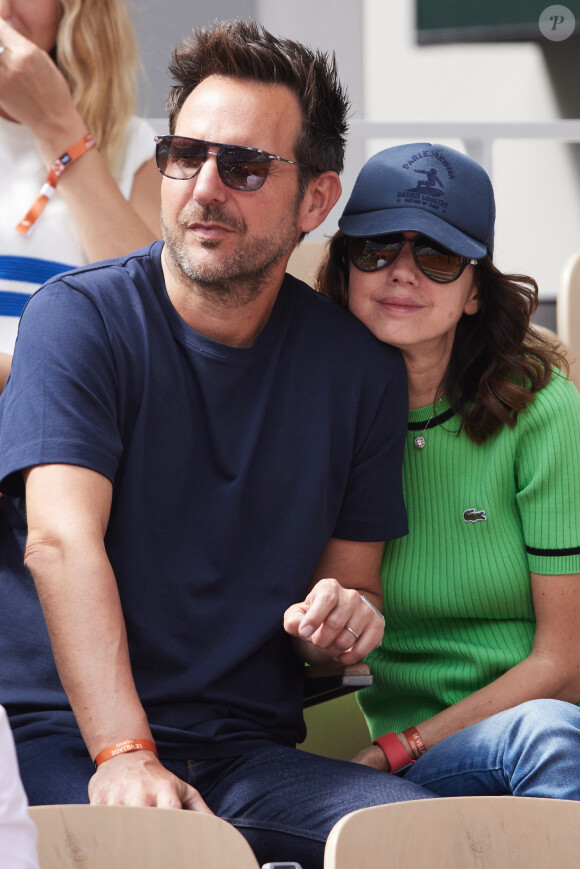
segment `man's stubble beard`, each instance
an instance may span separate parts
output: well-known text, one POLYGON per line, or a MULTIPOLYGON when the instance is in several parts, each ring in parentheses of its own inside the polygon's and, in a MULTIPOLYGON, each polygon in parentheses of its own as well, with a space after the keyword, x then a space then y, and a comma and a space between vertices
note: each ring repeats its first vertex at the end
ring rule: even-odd
MULTIPOLYGON (((239 243, 237 248, 220 261, 210 263, 198 262, 194 252, 188 246, 183 235, 168 226, 161 215, 161 221, 166 251, 174 265, 179 269, 186 283, 193 283, 197 292, 214 301, 219 301, 231 307, 241 307, 259 296, 266 284, 271 271, 283 257, 293 250, 299 237, 298 214, 302 198, 297 195, 284 218, 275 229, 262 236, 247 240, 247 226, 244 220, 225 213, 221 207, 200 206, 178 216, 178 226, 187 233, 186 227, 194 223, 218 223, 234 229, 238 234, 239 243)), ((217 248, 221 242, 208 241, 199 243, 202 248, 217 248)))

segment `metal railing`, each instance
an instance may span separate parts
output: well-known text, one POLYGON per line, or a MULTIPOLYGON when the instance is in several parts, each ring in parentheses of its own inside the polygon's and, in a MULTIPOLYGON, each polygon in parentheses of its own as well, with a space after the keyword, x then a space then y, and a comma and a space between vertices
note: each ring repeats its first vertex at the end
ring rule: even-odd
MULTIPOLYGON (((448 121, 376 121, 353 119, 350 124, 344 182, 345 189, 352 188, 347 182, 352 174, 352 182, 366 158, 366 142, 370 139, 401 139, 409 141, 438 141, 442 139, 460 139, 464 143, 467 153, 479 162, 493 178, 493 145, 498 140, 520 139, 525 140, 551 140, 565 143, 580 142, 580 119, 567 119, 533 122, 470 122, 448 121)), ((149 118, 150 122, 158 135, 167 132, 167 120, 163 118, 149 118)))
POLYGON ((412 141, 432 141, 443 139, 459 139, 464 142, 467 153, 479 162, 492 177, 493 174, 493 145, 497 140, 516 139, 528 140, 539 139, 559 141, 563 143, 580 142, 580 119, 565 119, 535 122, 461 122, 421 121, 413 122, 401 121, 387 122, 360 120, 351 121, 349 137, 349 163, 353 160, 360 168, 365 158, 365 142, 372 138, 394 138, 412 141))

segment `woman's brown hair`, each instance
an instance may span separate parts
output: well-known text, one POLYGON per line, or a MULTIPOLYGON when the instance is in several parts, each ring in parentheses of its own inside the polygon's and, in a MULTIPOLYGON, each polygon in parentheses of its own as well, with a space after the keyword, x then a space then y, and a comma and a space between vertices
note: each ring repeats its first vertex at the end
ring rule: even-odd
MULTIPOLYGON (((475 266, 481 307, 476 314, 462 316, 457 326, 451 357, 444 379, 443 387, 470 438, 476 443, 482 443, 503 425, 514 427, 518 416, 533 399, 535 394, 548 383, 555 369, 568 373, 568 364, 562 351, 531 326, 530 319, 538 305, 538 288, 534 279, 524 275, 502 274, 488 256, 475 266)), ((326 256, 317 274, 316 289, 344 307, 348 307, 348 284, 350 265, 348 237, 339 231, 329 242, 326 256)))

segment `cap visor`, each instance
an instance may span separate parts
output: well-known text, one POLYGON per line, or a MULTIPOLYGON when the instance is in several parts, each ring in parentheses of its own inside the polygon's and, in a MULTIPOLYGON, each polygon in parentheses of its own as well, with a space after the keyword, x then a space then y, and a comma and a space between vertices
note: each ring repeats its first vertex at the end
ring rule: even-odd
POLYGON ((466 257, 481 259, 488 253, 485 245, 474 240, 439 217, 422 209, 417 209, 408 206, 403 208, 394 208, 357 214, 343 214, 338 223, 340 230, 347 235, 355 237, 382 235, 386 233, 410 231, 424 234, 456 254, 466 257))

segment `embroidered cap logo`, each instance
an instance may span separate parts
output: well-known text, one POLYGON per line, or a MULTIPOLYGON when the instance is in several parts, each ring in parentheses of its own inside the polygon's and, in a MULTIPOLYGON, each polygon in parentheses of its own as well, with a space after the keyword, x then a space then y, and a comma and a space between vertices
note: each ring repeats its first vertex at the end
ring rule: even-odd
POLYGON ((398 192, 396 199, 397 203, 403 202, 407 205, 416 205, 429 208, 433 210, 444 214, 448 204, 445 197, 446 181, 455 178, 454 173, 448 161, 436 148, 417 152, 400 167, 410 172, 425 176, 417 180, 415 185, 398 192))

